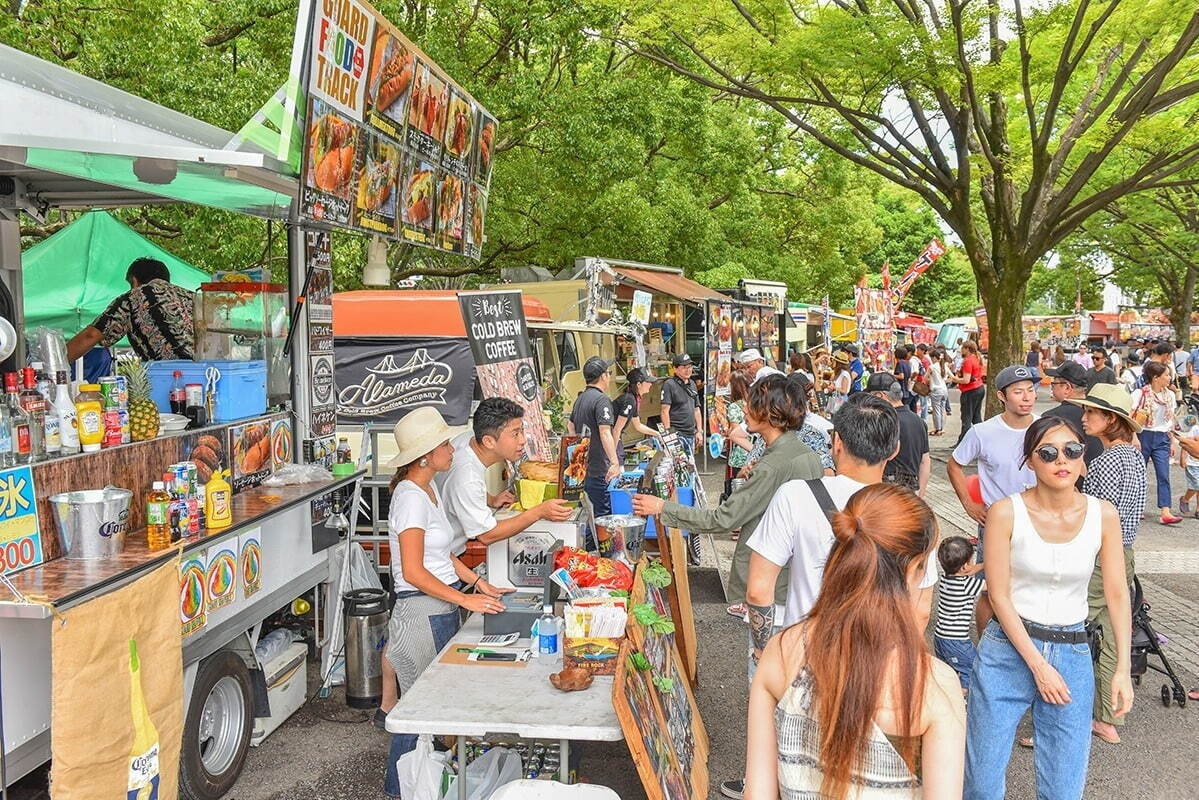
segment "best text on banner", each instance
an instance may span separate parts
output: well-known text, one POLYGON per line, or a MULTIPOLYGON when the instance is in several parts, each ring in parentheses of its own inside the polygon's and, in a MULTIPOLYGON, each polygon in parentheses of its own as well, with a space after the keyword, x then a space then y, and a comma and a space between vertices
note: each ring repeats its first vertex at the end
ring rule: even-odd
POLYGON ((542 409, 540 386, 533 360, 520 290, 499 291, 460 292, 458 296, 464 323, 474 360, 483 398, 506 397, 525 407, 524 427, 527 438, 526 451, 532 460, 550 461, 548 433, 542 409))

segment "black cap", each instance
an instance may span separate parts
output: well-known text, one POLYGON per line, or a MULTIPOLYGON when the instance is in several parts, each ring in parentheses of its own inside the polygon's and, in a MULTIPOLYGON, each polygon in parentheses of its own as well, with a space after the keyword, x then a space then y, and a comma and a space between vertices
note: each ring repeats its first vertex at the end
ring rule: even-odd
POLYGON ((1064 380, 1075 386, 1083 387, 1087 387, 1087 376, 1085 367, 1075 361, 1069 360, 1056 367, 1046 369, 1046 374, 1052 377, 1064 380))
POLYGON ((888 392, 892 386, 896 384, 897 380, 892 374, 885 372, 874 372, 869 378, 866 385, 865 392, 888 392))
POLYGON ((585 381, 589 384, 599 380, 602 375, 606 373, 610 366, 609 362, 597 356, 592 356, 585 363, 582 370, 585 381))
POLYGON ((843 349, 847 352, 855 357, 859 355, 859 351, 856 345, 850 344, 846 344, 843 349))
POLYGON ((641 368, 635 368, 626 373, 626 378, 629 385, 631 387, 640 382, 652 382, 652 378, 641 368))
POLYGON ((691 357, 686 353, 675 354, 672 360, 672 364, 674 367, 689 366, 693 364, 691 357))

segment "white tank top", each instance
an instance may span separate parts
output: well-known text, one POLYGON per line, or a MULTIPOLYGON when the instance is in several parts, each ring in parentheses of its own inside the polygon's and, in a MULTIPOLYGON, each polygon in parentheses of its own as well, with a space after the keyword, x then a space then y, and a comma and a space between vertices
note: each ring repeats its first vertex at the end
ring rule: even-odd
POLYGON ((1101 513, 1098 499, 1088 495, 1085 515, 1079 532, 1069 541, 1057 544, 1046 542, 1035 529, 1021 494, 1011 495, 1014 516, 1011 543, 1011 597, 1014 607, 1022 618, 1041 625, 1064 626, 1085 621, 1088 615, 1087 590, 1101 544, 1101 513))

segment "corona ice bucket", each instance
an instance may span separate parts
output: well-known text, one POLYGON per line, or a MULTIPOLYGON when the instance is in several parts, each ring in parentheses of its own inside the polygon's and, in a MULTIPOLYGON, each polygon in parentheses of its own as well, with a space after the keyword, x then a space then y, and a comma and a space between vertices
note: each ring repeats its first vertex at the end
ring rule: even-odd
POLYGON ((64 556, 69 559, 97 560, 115 557, 123 551, 125 538, 129 524, 129 508, 133 493, 128 490, 110 486, 102 489, 66 492, 49 497, 58 527, 60 545, 64 556))

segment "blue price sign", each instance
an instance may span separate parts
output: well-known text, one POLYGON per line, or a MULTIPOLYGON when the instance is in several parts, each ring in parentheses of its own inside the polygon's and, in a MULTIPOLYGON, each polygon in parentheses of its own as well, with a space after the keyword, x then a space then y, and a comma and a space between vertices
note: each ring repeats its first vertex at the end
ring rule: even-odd
POLYGON ((40 538, 40 528, 32 472, 28 466, 0 472, 0 573, 6 574, 42 562, 43 556, 40 538))

